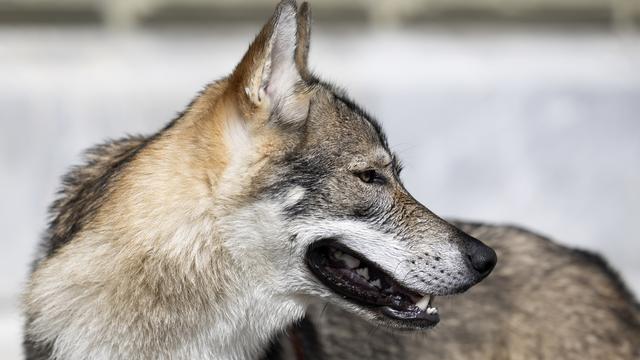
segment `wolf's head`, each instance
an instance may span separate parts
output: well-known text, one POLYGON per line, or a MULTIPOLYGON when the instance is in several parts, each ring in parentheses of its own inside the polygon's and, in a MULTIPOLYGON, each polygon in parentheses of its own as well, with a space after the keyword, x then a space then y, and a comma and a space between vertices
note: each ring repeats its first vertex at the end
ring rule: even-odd
POLYGON ((341 91, 315 77, 307 68, 310 30, 309 9, 305 2, 298 10, 295 1, 283 1, 254 41, 232 75, 206 90, 188 111, 196 130, 208 140, 198 140, 199 148, 212 152, 201 157, 215 157, 215 169, 211 169, 208 176, 216 206, 216 229, 239 270, 260 278, 267 296, 281 297, 304 303, 313 298, 335 303, 372 321, 401 329, 429 328, 439 321, 439 314, 431 302, 434 296, 459 293, 477 283, 491 272, 497 260, 494 251, 435 215, 410 195, 399 178, 401 167, 389 147, 379 124, 341 91))

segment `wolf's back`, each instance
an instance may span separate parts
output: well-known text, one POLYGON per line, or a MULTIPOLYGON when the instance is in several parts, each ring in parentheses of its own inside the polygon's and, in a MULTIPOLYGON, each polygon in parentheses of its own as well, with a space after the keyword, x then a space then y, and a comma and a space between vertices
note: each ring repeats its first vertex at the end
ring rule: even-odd
MULTIPOLYGON (((94 213, 108 192, 109 184, 114 177, 118 176, 120 169, 146 144, 147 138, 140 136, 130 136, 125 138, 105 142, 86 151, 84 164, 76 166, 64 176, 63 185, 56 199, 50 207, 50 223, 46 233, 40 244, 40 249, 32 267, 32 271, 36 269, 39 263, 49 257, 55 256, 55 252, 71 241, 76 233, 91 220, 94 213)), ((23 342, 26 359, 37 360, 47 360, 51 358, 52 352, 51 344, 39 342, 31 338, 28 332, 32 319, 26 319, 25 333, 23 342)))
POLYGON ((109 185, 113 178, 117 177, 121 168, 143 147, 148 138, 141 136, 130 136, 116 140, 111 140, 93 147, 86 151, 84 164, 73 167, 63 178, 63 184, 56 199, 52 204, 49 211, 50 223, 47 231, 41 243, 41 251, 34 266, 42 259, 51 256, 57 250, 72 239, 75 233, 88 222, 108 191, 109 185))

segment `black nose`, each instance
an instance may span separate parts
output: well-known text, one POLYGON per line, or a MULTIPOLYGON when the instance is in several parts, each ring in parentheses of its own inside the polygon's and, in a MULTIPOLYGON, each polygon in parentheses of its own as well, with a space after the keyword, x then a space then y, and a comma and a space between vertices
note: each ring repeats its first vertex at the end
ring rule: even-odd
POLYGON ((495 251, 478 240, 470 236, 468 236, 466 240, 467 254, 472 266, 482 277, 486 277, 494 268, 497 262, 497 257, 495 251))

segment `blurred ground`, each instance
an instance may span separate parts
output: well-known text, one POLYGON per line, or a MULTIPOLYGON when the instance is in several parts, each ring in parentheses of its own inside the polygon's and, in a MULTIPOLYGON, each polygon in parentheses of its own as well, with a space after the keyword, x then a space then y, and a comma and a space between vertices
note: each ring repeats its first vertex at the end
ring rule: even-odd
MULTIPOLYGON (((507 27, 446 31, 432 28, 378 30, 315 27, 310 61, 317 72, 348 89, 354 98, 383 122, 391 143, 405 163, 404 180, 416 197, 440 215, 473 220, 521 224, 566 244, 602 252, 638 294, 640 290, 640 244, 636 228, 640 211, 640 34, 507 27)), ((145 30, 129 33, 113 33, 91 28, 0 28, 0 223, 4 231, 0 259, 0 358, 18 359, 20 323, 15 305, 37 240, 45 226, 46 210, 63 174, 85 148, 109 137, 156 131, 181 110, 204 84, 231 71, 257 30, 257 26, 182 30, 145 30)))

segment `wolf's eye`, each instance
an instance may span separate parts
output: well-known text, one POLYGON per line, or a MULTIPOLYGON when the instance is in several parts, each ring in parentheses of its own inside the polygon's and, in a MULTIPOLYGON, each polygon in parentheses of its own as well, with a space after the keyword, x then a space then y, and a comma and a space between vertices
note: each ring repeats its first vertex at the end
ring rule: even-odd
POLYGON ((357 172, 356 174, 360 180, 366 183, 373 183, 384 184, 386 180, 383 176, 376 171, 374 170, 364 170, 366 171, 357 172))

